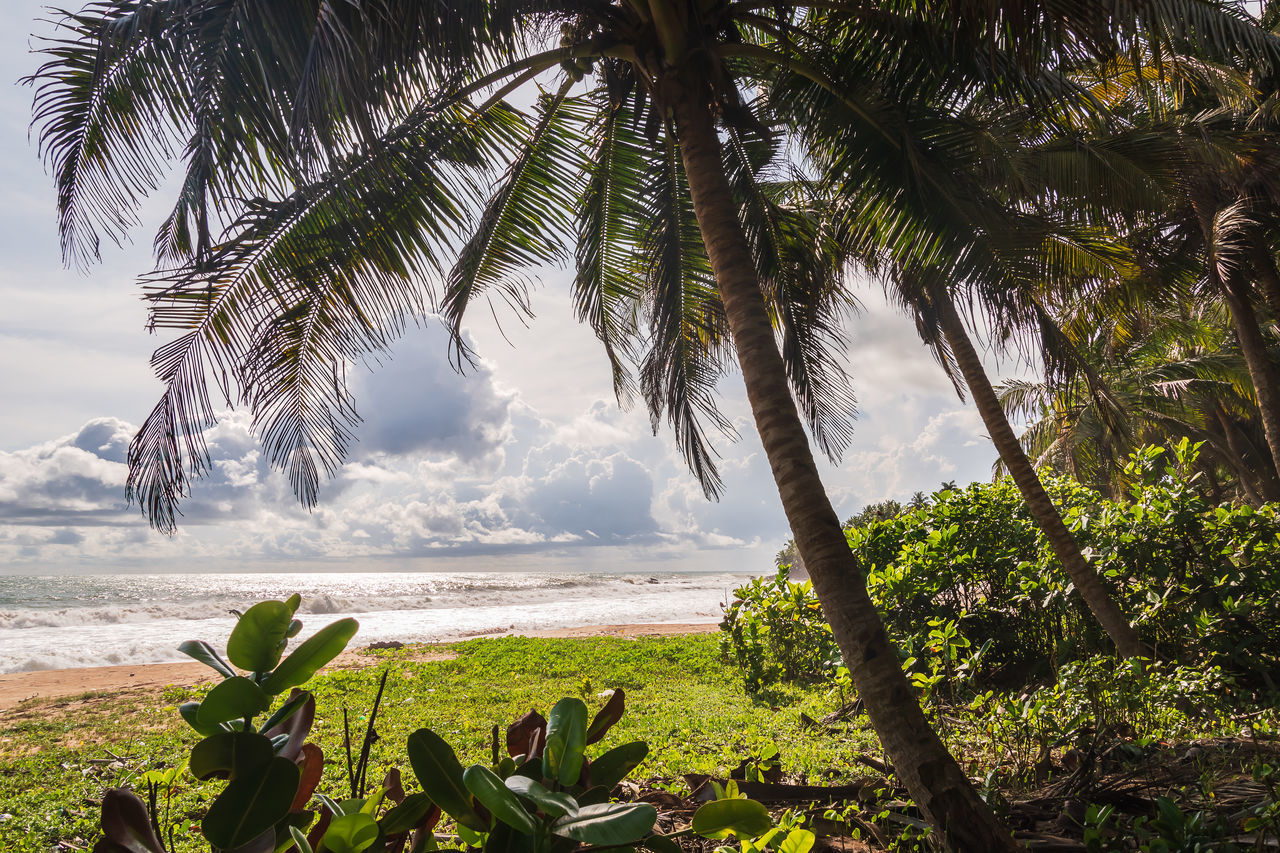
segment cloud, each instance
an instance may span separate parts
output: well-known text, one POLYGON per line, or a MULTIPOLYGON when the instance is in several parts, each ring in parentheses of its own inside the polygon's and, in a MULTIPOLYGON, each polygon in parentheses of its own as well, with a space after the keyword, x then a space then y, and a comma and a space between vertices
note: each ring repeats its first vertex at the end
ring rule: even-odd
POLYGON ((572 536, 576 539, 610 543, 635 539, 656 532, 656 525, 651 514, 653 483, 650 473, 635 460, 620 452, 555 443, 538 448, 527 457, 524 474, 513 483, 510 493, 509 512, 517 522, 524 521, 532 529, 548 537, 572 536))
POLYGON ((88 422, 76 433, 17 452, 0 452, 0 522, 33 525, 90 524, 121 515, 125 507, 123 487, 126 473, 123 456, 132 432, 128 424, 110 417, 88 422))
POLYGON ((449 335, 437 321, 413 330, 396 343, 388 360, 368 371, 355 371, 351 388, 365 420, 358 430, 357 459, 379 454, 404 455, 419 452, 474 462, 497 450, 509 436, 511 407, 516 394, 496 388, 492 366, 482 361, 463 375, 449 366, 449 335))

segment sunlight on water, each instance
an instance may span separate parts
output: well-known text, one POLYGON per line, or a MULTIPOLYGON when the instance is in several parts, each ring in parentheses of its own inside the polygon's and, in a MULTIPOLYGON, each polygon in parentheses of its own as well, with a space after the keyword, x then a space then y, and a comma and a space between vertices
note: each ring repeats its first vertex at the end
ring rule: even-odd
POLYGON ((361 620, 358 645, 380 640, 427 641, 501 632, 641 622, 719 622, 722 601, 747 576, 734 574, 559 574, 481 573, 208 574, 59 576, 55 577, 0 576, 0 673, 55 668, 180 660, 174 647, 186 639, 206 639, 220 646, 235 622, 231 610, 242 610, 258 600, 302 594, 303 638, 334 618, 351 615, 361 620))

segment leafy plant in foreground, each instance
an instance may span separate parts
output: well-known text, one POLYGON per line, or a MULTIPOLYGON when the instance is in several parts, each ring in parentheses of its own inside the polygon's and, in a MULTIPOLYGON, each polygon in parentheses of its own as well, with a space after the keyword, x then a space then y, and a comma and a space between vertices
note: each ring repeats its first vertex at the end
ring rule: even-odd
POLYGON ((109 789, 103 797, 100 838, 94 853, 167 853, 173 846, 173 826, 166 846, 158 819, 158 787, 171 788, 186 768, 197 778, 228 780, 200 820, 202 834, 217 853, 416 853, 440 849, 434 830, 445 813, 454 820, 455 839, 469 848, 494 853, 555 853, 627 847, 665 853, 679 849, 676 839, 694 834, 713 839, 738 838, 746 850, 807 853, 814 836, 798 827, 776 828, 764 805, 738 797, 736 789, 699 809, 691 827, 671 835, 655 834, 656 811, 651 804, 612 802, 612 790, 649 755, 646 742, 625 742, 590 759, 585 752, 624 716, 625 693, 618 689, 592 718, 582 699, 562 698, 545 718, 532 710, 507 727, 505 755, 501 755, 495 726, 492 764, 462 767, 452 746, 429 728, 420 728, 408 737, 407 755, 422 792, 406 793, 395 768, 366 796, 365 781, 374 721, 387 679, 384 672, 357 761, 353 759, 349 728, 346 741, 351 797, 339 801, 317 791, 326 763, 318 746, 306 741, 315 718, 315 697, 300 687, 347 646, 358 626, 348 618, 324 627, 284 658, 285 647, 303 626, 294 616, 301 601, 296 595, 285 601, 260 602, 241 615, 228 641, 225 659, 206 641, 184 642, 179 649, 224 676, 201 701, 182 704, 178 712, 204 738, 192 748, 187 764, 148 774, 150 808, 124 787, 109 789), (273 712, 270 708, 285 690, 292 691, 273 712))
MULTIPOLYGON (((299 633, 303 624, 294 617, 302 599, 297 594, 284 601, 262 601, 241 614, 228 640, 225 659, 206 641, 187 641, 178 649, 224 676, 201 701, 184 703, 179 709, 182 718, 204 738, 192 748, 187 765, 195 778, 228 780, 201 820, 201 831, 213 849, 230 853, 269 853, 293 846, 293 835, 313 823, 316 813, 305 808, 322 776, 324 759, 317 745, 306 742, 315 718, 315 698, 300 687, 344 649, 359 627, 355 619, 343 619, 326 626, 283 657, 288 641, 299 633), (289 694, 273 712, 274 700, 287 690, 289 694)), ((155 813, 154 788, 151 814, 137 796, 125 789, 110 789, 103 797, 101 828, 105 836, 94 846, 95 853, 166 853, 155 813)))
POLYGON ((408 758, 426 795, 456 821, 458 837, 467 845, 489 851, 527 850, 536 853, 578 849, 580 845, 611 846, 634 844, 652 832, 657 813, 649 803, 610 803, 610 791, 649 754, 647 744, 637 741, 617 746, 589 760, 585 747, 598 742, 623 715, 626 695, 619 689, 589 722, 586 704, 576 697, 560 699, 545 718, 533 710, 514 722, 506 732, 507 755, 500 757, 495 734, 494 762, 489 766, 478 764, 463 769, 449 743, 428 728, 419 729, 408 738, 408 758))

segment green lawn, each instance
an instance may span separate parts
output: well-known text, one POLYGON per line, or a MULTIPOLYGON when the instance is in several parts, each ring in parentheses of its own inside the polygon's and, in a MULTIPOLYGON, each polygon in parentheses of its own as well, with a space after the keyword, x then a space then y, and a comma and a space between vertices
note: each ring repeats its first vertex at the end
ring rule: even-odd
MULTIPOLYGON (((626 740, 643 739, 651 745, 651 756, 631 778, 661 779, 666 786, 680 789, 684 772, 726 773, 745 759, 776 746, 786 771, 811 777, 861 775, 851 755, 879 749, 873 735, 860 726, 843 735, 802 728, 800 713, 817 718, 833 709, 838 700, 821 689, 789 689, 762 700, 748 698, 735 671, 718 659, 715 635, 629 639, 499 638, 434 647, 457 655, 452 661, 414 662, 415 647, 380 653, 382 662, 362 670, 342 670, 318 676, 312 683, 319 709, 313 737, 330 760, 322 790, 337 793, 347 784, 342 744, 343 708, 348 708, 353 729, 362 733, 381 671, 390 668, 369 778, 380 779, 385 768, 399 766, 411 780, 403 746, 410 732, 430 726, 455 746, 464 763, 488 761, 492 725, 507 723, 534 706, 544 713, 560 696, 580 696, 593 708, 603 704, 602 691, 619 687, 627 692, 627 714, 597 751, 626 740)), ((104 788, 136 781, 141 772, 180 763, 198 737, 181 722, 175 706, 195 696, 194 690, 169 688, 161 697, 124 694, 27 704, 0 717, 0 839, 0 851, 29 851, 86 848, 96 839, 97 802, 104 788)), ((195 814, 205 787, 185 775, 173 799, 173 821, 195 814)), ((185 849, 203 849, 193 833, 185 849)))

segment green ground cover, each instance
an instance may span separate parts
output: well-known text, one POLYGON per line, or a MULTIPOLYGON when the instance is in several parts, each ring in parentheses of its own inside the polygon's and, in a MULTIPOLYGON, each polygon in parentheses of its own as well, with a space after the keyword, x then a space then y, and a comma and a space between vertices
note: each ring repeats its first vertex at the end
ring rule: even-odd
MULTIPOLYGON (((464 763, 488 760, 492 725, 505 725, 534 706, 544 713, 561 696, 580 696, 593 708, 603 704, 600 692, 617 687, 627 691, 628 714, 606 739, 605 746, 641 738, 651 744, 651 756, 632 778, 660 780, 659 785, 682 790, 684 773, 726 774, 743 760, 778 750, 786 772, 815 779, 861 774, 852 755, 877 750, 876 738, 864 727, 817 731, 804 727, 802 715, 818 718, 836 708, 839 697, 820 687, 786 686, 761 699, 749 697, 735 668, 719 659, 714 635, 634 639, 482 639, 430 649, 457 654, 453 660, 423 662, 412 659, 422 648, 378 652, 368 668, 321 673, 309 685, 317 697, 318 714, 313 736, 330 762, 321 791, 338 794, 347 783, 342 745, 343 707, 348 708, 353 729, 362 730, 382 670, 390 669, 369 778, 380 778, 386 768, 401 766, 408 773, 404 742, 413 730, 428 725, 454 745, 464 763)), ((105 787, 140 784, 142 773, 179 764, 198 737, 178 717, 177 704, 199 696, 203 690, 170 688, 161 695, 128 693, 29 703, 0 716, 0 833, 0 851, 21 851, 86 848, 97 838, 98 803, 105 787)), ((222 783, 201 784, 183 773, 172 803, 172 820, 195 815, 222 783)), ((208 849, 193 830, 184 849, 208 849)))

